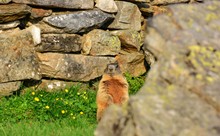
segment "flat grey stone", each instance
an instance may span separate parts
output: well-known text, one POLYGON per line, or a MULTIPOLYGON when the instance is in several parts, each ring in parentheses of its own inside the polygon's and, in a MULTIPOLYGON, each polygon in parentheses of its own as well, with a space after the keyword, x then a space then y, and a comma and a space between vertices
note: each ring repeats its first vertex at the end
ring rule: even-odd
POLYGON ((101 27, 102 25, 111 20, 114 18, 113 15, 109 14, 97 9, 93 10, 75 12, 67 14, 57 15, 46 17, 45 16, 44 21, 51 25, 61 29, 64 29, 65 32, 70 33, 76 33, 87 32, 91 30, 92 29, 101 27))
POLYGON ((80 52, 81 50, 81 36, 76 34, 42 34, 41 37, 41 44, 37 45, 36 47, 36 51, 41 52, 80 52))

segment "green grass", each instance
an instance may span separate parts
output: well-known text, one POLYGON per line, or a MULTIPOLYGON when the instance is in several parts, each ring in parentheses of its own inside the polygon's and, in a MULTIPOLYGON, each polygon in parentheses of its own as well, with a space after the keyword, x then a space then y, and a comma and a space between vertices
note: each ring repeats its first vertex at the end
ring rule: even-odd
POLYGON ((73 120, 63 119, 62 121, 44 122, 35 121, 31 121, 27 122, 28 121, 23 121, 16 123, 11 123, 3 124, 5 125, 0 124, 0 136, 93 136, 93 134, 97 124, 96 123, 92 123, 90 122, 85 119, 76 119, 74 122, 73 120))
MULTIPOLYGON (((82 91, 82 86, 78 85, 69 88, 51 93, 44 90, 37 90, 27 89, 24 94, 20 95, 15 95, 8 97, 4 97, 0 99, 0 136, 52 136, 92 136, 97 125, 96 116, 96 92, 97 88, 92 87, 82 91)), ((132 95, 136 93, 140 89, 144 82, 144 76, 138 77, 131 77, 130 75, 126 74, 127 79, 129 84, 129 94, 132 95)))

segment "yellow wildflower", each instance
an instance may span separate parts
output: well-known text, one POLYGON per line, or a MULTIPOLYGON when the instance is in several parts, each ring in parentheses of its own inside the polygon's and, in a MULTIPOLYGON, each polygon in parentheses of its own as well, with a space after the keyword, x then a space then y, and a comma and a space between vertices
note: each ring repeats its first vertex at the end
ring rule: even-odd
POLYGON ((35 95, 35 92, 32 92, 32 95, 35 95))
POLYGON ((76 119, 76 117, 74 116, 71 118, 76 119))
POLYGON ((65 112, 65 110, 62 110, 61 113, 64 114, 65 112))
POLYGON ((65 91, 67 94, 69 90, 67 89, 65 89, 65 91))
POLYGON ((40 101, 38 97, 35 97, 34 100, 38 102, 39 101, 40 101))
POLYGON ((81 110, 80 114, 83 115, 84 114, 81 110))
POLYGON ((56 101, 60 100, 58 99, 60 98, 56 98, 56 101))
POLYGON ((86 92, 83 93, 86 94, 86 92))
POLYGON ((47 105, 47 106, 44 107, 47 109, 51 108, 47 105))
POLYGON ((69 114, 72 116, 73 116, 73 113, 69 114))

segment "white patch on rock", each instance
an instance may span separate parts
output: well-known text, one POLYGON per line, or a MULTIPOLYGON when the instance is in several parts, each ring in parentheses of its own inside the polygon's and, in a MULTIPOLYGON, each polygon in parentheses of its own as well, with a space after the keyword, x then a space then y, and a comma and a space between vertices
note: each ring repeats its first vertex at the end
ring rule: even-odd
POLYGON ((34 45, 40 44, 41 42, 41 33, 40 28, 37 27, 33 25, 28 28, 32 35, 34 43, 34 45))
POLYGON ((33 78, 35 75, 35 73, 33 72, 31 74, 33 78))
POLYGON ((57 87, 60 87, 62 85, 60 84, 62 83, 58 82, 53 83, 56 84, 57 87))
POLYGON ((53 89, 53 85, 51 84, 49 84, 48 87, 49 89, 53 89))

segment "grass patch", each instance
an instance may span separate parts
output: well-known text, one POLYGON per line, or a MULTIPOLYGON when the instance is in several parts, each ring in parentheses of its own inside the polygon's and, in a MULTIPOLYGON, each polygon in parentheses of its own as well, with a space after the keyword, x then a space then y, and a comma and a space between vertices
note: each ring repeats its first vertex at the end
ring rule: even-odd
MULTIPOLYGON (((9 136, 13 135, 20 136, 20 135, 25 136, 36 136, 41 135, 48 136, 75 136, 73 135, 80 136, 92 136, 97 125, 96 118, 96 92, 97 88, 87 88, 86 90, 82 90, 80 85, 76 85, 66 89, 51 93, 44 90, 33 90, 29 89, 22 95, 15 95, 8 97, 4 97, 0 99, 0 136, 9 136)), ((132 95, 134 94, 143 86, 144 82, 145 75, 138 77, 133 77, 128 74, 125 74, 129 84, 129 94, 132 95)))
POLYGON ((55 120, 57 121, 49 122, 29 121, 23 121, 16 123, 12 124, 12 123, 3 124, 5 125, 0 124, 0 135, 3 136, 92 136, 94 135, 94 131, 96 127, 96 123, 92 123, 83 118, 81 119, 75 119, 74 121, 72 120, 64 119, 61 121, 55 120))

